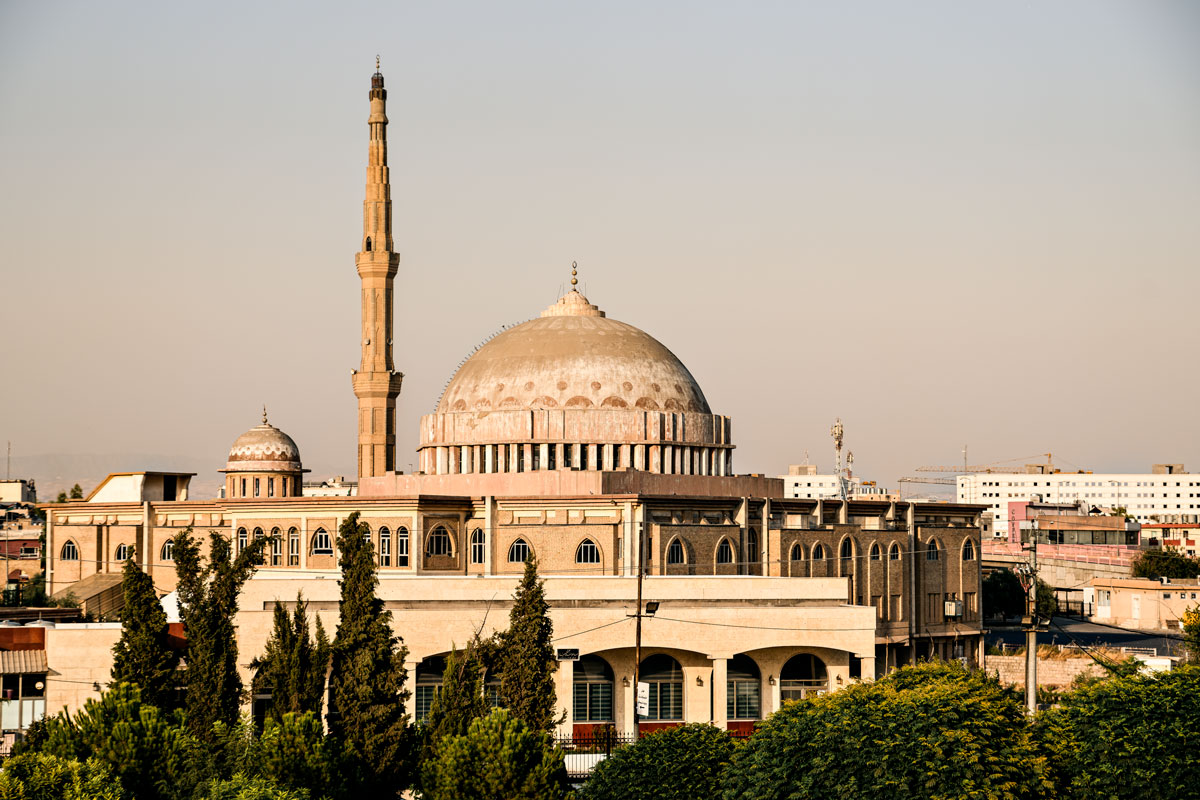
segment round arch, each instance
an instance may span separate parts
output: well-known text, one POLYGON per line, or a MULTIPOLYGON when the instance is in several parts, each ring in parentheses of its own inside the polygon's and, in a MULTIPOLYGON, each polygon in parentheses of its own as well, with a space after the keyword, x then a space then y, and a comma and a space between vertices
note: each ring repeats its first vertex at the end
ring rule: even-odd
POLYGON ((822 694, 828 691, 828 672, 824 660, 811 653, 801 653, 791 657, 780 670, 780 702, 802 699, 811 694, 822 694))

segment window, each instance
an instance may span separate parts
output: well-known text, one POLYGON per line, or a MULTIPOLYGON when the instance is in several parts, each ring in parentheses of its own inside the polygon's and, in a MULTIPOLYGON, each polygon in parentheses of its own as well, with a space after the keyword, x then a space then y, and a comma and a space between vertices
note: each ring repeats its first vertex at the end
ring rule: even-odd
POLYGON ((575 560, 577 564, 599 564, 601 561, 599 548, 592 540, 587 539, 580 543, 576 551, 575 560))
POLYGON ((253 479, 254 489, 254 496, 258 498, 261 494, 261 479, 257 477, 253 479))
POLYGON ((426 556, 450 556, 452 553, 452 544, 451 539, 447 530, 443 525, 437 525, 430 534, 427 540, 426 556))
POLYGON ((275 480, 273 476, 268 479, 268 497, 275 497, 275 480))
POLYGON ((873 543, 870 549, 869 557, 871 561, 881 561, 881 551, 879 546, 877 543, 873 543))
POLYGON ((790 553, 790 559, 793 561, 802 561, 804 557, 803 552, 803 546, 799 543, 795 543, 792 547, 790 553))
POLYGON ((828 678, 825 663, 819 658, 810 654, 799 654, 788 660, 780 670, 779 681, 781 703, 802 699, 811 694, 824 694, 828 688, 828 678))
POLYGON ((405 567, 409 566, 409 534, 408 529, 402 526, 397 529, 396 534, 396 562, 398 567, 405 567))
POLYGON ((247 479, 242 477, 241 482, 241 492, 240 496, 244 498, 247 496, 247 479))
POLYGON ((391 567, 391 552, 392 548, 391 533, 387 527, 381 527, 379 530, 379 563, 381 567, 391 567))
POLYGON ((246 528, 239 528, 237 533, 238 545, 238 551, 239 553, 247 547, 248 539, 248 534, 246 528))
POLYGON ((508 553, 508 563, 523 563, 528 560, 530 549, 524 539, 518 537, 510 546, 508 553))
POLYGON ((318 528, 313 537, 312 544, 312 554, 317 555, 321 554, 330 555, 333 553, 332 542, 329 533, 323 528, 318 528))
POLYGON ((758 561, 758 534, 756 530, 752 528, 747 531, 747 560, 751 563, 758 561))
POLYGON ((272 566, 282 566, 282 550, 283 544, 281 536, 281 530, 277 527, 272 529, 271 534, 271 542, 270 546, 271 554, 271 560, 270 562, 272 566))
POLYGON ((573 468, 573 444, 563 444, 563 467, 569 469, 573 468))
POLYGON ((613 696, 614 674, 608 663, 602 658, 592 655, 582 656, 574 665, 573 676, 573 700, 572 717, 574 722, 613 722, 613 696))
POLYGON ((585 444, 580 444, 579 448, 580 456, 580 470, 588 470, 588 464, 589 446, 585 444))
POLYGON ((256 527, 253 532, 253 538, 256 542, 264 537, 264 533, 262 529, 256 527))
POLYGON ((975 552, 973 544, 971 540, 966 540, 963 545, 962 560, 965 561, 971 561, 975 559, 975 552))
POLYGON ((739 654, 727 663, 727 718, 731 720, 751 720, 760 718, 761 704, 761 683, 759 670, 754 661, 747 656, 739 654))
POLYGON ((417 722, 423 721, 428 717, 434 698, 440 691, 445 670, 445 659, 439 656, 425 658, 417 667, 416 674, 414 697, 414 717, 417 722))
POLYGON ((675 659, 664 654, 658 654, 645 659, 642 663, 638 678, 640 682, 649 683, 649 708, 645 720, 682 720, 683 696, 683 677, 681 667, 675 659))
POLYGON ((118 561, 125 561, 129 559, 130 555, 130 547, 126 544, 122 543, 117 546, 115 553, 115 559, 118 561))
POLYGON ((841 544, 841 559, 853 559, 853 541, 849 538, 845 538, 841 544))
POLYGON ((614 470, 619 470, 621 467, 621 453, 622 445, 612 445, 612 466, 614 470))
POLYGON ((731 564, 734 560, 733 551, 728 539, 722 539, 718 546, 716 556, 716 563, 721 564, 731 564))
POLYGON ((79 560, 79 555, 77 546, 72 540, 68 540, 61 548, 60 556, 60 560, 65 561, 75 561, 79 560))
POLYGON ((293 527, 289 529, 288 539, 289 537, 288 552, 289 552, 288 561, 289 566, 299 566, 300 562, 300 536, 297 528, 293 527))
POLYGON ((938 545, 936 540, 930 540, 928 544, 928 548, 926 552, 926 557, 927 561, 938 561, 940 556, 938 545))
POLYGON ((814 545, 813 549, 812 560, 821 560, 825 559, 825 550, 822 544, 818 543, 819 544, 814 545))
POLYGON ((677 538, 672 540, 668 547, 667 554, 667 564, 681 564, 685 563, 685 553, 682 542, 677 538))
POLYGON ((486 559, 486 541, 484 533, 481 529, 477 528, 472 532, 471 539, 471 564, 484 564, 486 559))

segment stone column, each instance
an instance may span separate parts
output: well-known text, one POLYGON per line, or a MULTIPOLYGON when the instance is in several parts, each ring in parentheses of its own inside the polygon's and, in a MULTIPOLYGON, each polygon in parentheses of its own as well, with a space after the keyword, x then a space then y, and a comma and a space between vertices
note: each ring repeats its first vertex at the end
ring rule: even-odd
POLYGON ((557 704, 556 714, 565 720, 558 726, 558 735, 569 736, 573 731, 573 673, 574 661, 558 661, 554 678, 557 704))
POLYGON ((711 681, 712 695, 712 725, 725 730, 728 722, 727 713, 727 663, 730 656, 726 655, 710 656, 712 663, 711 681))
POLYGON ((870 681, 874 680, 876 673, 876 665, 875 667, 876 657, 874 655, 867 657, 865 656, 860 658, 860 673, 863 681, 870 681))

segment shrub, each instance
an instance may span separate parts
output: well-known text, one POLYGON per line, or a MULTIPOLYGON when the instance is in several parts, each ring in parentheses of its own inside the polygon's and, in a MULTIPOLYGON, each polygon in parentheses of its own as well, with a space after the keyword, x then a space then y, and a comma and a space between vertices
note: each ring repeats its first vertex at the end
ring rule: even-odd
POLYGON ((94 760, 83 762, 43 753, 27 753, 6 759, 0 776, 0 800, 122 800, 120 787, 113 782, 111 771, 105 764, 94 760))
POLYGON ((721 774, 728 765, 736 747, 735 740, 726 732, 707 724, 689 724, 646 735, 633 744, 616 750, 596 767, 584 788, 583 797, 587 800, 692 800, 719 796, 721 774))

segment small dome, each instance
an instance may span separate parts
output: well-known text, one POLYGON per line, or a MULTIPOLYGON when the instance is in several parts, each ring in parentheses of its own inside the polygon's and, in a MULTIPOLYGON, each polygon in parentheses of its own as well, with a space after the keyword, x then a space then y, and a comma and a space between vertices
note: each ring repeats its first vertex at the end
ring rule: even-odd
POLYGON ((671 412, 712 413, 702 391, 690 372, 668 348, 640 329, 609 318, 577 290, 571 290, 538 317, 508 330, 489 341, 462 364, 445 389, 436 412, 486 412, 511 409, 582 408, 623 408, 671 412))
POLYGON ((247 472, 264 472, 269 471, 292 472, 303 471, 298 447, 292 438, 268 422, 264 411, 263 422, 239 436, 230 449, 226 471, 247 472))

